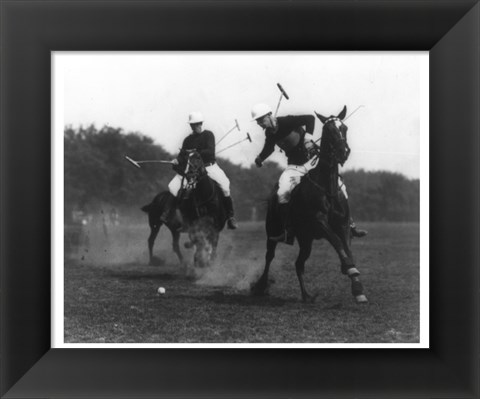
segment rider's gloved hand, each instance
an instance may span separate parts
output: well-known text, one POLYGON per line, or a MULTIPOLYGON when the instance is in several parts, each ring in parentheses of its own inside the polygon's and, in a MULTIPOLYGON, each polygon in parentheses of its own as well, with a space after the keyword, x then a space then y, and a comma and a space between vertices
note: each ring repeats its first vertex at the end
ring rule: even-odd
POLYGON ((316 150, 316 146, 314 142, 309 140, 305 142, 305 147, 307 151, 308 155, 309 158, 311 159, 315 154, 316 150))
POLYGON ((174 159, 172 162, 173 165, 178 165, 179 163, 178 159, 174 159))
POLYGON ((255 159, 255 163, 257 167, 262 167, 262 162, 263 162, 261 158, 258 155, 255 159))
POLYGON ((316 147, 315 146, 315 145, 313 141, 306 141, 305 143, 305 147, 309 152, 316 147))

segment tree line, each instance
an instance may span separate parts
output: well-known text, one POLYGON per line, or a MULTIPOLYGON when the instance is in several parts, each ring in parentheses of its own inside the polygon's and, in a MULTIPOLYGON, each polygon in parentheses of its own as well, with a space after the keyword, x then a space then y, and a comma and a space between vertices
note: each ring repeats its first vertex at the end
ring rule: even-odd
MULTIPOLYGON (((157 193, 167 189, 168 184, 175 173, 170 166, 146 162, 140 170, 126 161, 125 154, 137 160, 156 159, 172 159, 178 154, 171 154, 149 137, 137 132, 124 132, 121 128, 105 127, 98 129, 93 126, 74 128, 67 126, 64 131, 64 181, 65 217, 67 222, 71 219, 72 211, 78 211, 93 214, 114 209, 122 215, 138 216, 141 212, 138 208, 150 202, 157 193)), ((359 170, 350 170, 343 174, 349 196, 350 205, 356 220, 369 221, 419 221, 419 180, 411 180, 399 174, 382 171, 374 172, 359 170)), ((219 157, 216 161, 230 179, 236 214, 238 220, 264 220, 266 208, 266 201, 283 170, 274 162, 266 162, 261 169, 255 166, 243 167, 219 157)))

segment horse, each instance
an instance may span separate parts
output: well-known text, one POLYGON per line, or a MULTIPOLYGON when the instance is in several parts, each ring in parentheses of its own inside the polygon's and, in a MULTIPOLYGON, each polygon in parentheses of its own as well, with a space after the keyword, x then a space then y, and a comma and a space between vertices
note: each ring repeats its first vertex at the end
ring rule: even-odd
MULTIPOLYGON (((180 191, 175 212, 171 212, 166 224, 172 234, 173 240, 173 249, 183 265, 184 259, 179 247, 179 238, 182 231, 187 232, 190 240, 184 244, 187 249, 195 246, 194 267, 207 267, 215 258, 220 232, 224 227, 227 220, 227 214, 223 204, 223 193, 217 183, 208 176, 200 154, 194 150, 185 151, 185 168, 181 164, 176 170, 182 173, 185 180, 184 188, 180 191)), ((150 204, 141 208, 148 213, 151 232, 148 241, 150 264, 155 263, 155 258, 153 254, 153 247, 155 239, 162 224, 160 219, 168 192, 162 192, 156 196, 150 204)))
MULTIPOLYGON (((148 238, 149 264, 151 266, 159 265, 161 263, 159 258, 153 255, 153 248, 157 236, 163 223, 160 219, 165 207, 167 196, 172 195, 167 191, 163 191, 155 196, 150 204, 144 206, 140 209, 148 214, 148 222, 150 229, 150 233, 148 238)), ((176 254, 181 264, 184 264, 184 258, 179 245, 179 241, 182 230, 182 220, 177 210, 175 212, 171 212, 169 217, 165 225, 170 230, 172 237, 172 249, 176 254)))
MULTIPOLYGON (((347 127, 343 122, 347 111, 346 107, 336 116, 325 117, 315 112, 318 118, 323 123, 322 136, 320 146, 314 146, 312 161, 315 166, 303 177, 298 185, 292 191, 290 202, 290 215, 291 227, 299 245, 299 251, 295 264, 303 302, 314 302, 318 294, 312 296, 307 292, 304 281, 305 263, 311 253, 313 240, 326 239, 333 247, 339 256, 342 274, 347 275, 351 281, 351 291, 357 303, 368 303, 363 291, 363 286, 359 278, 360 273, 356 267, 351 249, 350 212, 348 202, 339 185, 339 164, 343 166, 351 152, 347 142, 347 127)), ((278 200, 275 189, 268 201, 266 221, 266 230, 267 236, 264 272, 251 289, 254 295, 263 295, 269 286, 268 276, 270 265, 274 258, 277 242, 268 238, 281 234, 280 216, 278 212, 278 200)))

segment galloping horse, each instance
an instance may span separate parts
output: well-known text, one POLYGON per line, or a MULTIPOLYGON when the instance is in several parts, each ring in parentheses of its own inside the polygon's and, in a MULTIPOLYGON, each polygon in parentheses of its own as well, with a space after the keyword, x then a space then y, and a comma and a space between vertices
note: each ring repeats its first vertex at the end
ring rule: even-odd
MULTIPOLYGON (((198 267, 208 266, 215 256, 220 232, 224 227, 228 216, 223 206, 223 193, 217 184, 208 175, 200 155, 196 150, 188 150, 186 157, 185 168, 181 168, 185 181, 185 186, 179 194, 178 205, 179 212, 172 212, 166 225, 172 233, 173 239, 173 249, 183 264, 183 257, 178 246, 181 229, 189 233, 189 242, 185 243, 185 247, 190 248, 195 246, 194 265, 198 267)), ((150 264, 154 263, 153 250, 154 241, 162 224, 159 218, 163 211, 164 201, 167 192, 162 192, 155 197, 151 204, 145 206, 141 209, 148 213, 151 231, 148 241, 148 245, 150 257, 150 264)))
MULTIPOLYGON (((343 123, 346 113, 346 105, 338 116, 325 117, 317 113, 316 114, 323 124, 321 144, 316 147, 312 162, 316 162, 316 166, 306 174, 292 192, 290 202, 290 210, 291 226, 299 244, 300 250, 295 263, 297 276, 299 280, 303 302, 313 302, 316 296, 311 296, 306 290, 304 280, 304 273, 305 263, 311 253, 313 240, 325 238, 329 241, 339 256, 341 264, 341 272, 351 278, 351 291, 357 303, 364 303, 368 302, 363 292, 363 287, 359 279, 359 272, 356 267, 350 247, 351 238, 350 227, 350 213, 348 201, 338 184, 339 177, 338 166, 345 163, 350 153, 347 141, 347 126, 343 123)), ((274 257, 277 242, 267 238, 266 262, 263 274, 257 282, 252 286, 252 293, 259 295, 264 294, 268 286, 268 274, 270 265, 274 257)), ((280 234, 277 194, 275 190, 269 200, 266 221, 266 230, 268 238, 280 234)))
MULTIPOLYGON (((149 261, 149 265, 153 266, 159 264, 160 260, 153 255, 153 248, 157 236, 163 223, 160 218, 164 210, 167 195, 172 195, 167 191, 163 191, 155 196, 150 204, 144 206, 140 209, 148 214, 148 221, 150 229, 150 233, 148 239, 149 261)), ((185 262, 179 246, 179 242, 182 226, 182 217, 175 211, 170 214, 170 216, 165 224, 172 234, 172 247, 178 258, 181 264, 185 262)))

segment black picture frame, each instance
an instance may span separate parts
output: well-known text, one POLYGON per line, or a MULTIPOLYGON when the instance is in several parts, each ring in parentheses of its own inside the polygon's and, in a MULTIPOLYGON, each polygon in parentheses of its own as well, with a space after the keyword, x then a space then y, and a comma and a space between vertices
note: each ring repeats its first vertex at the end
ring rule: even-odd
POLYGON ((1 1, 1 326, 1 395, 5 398, 36 397, 64 398, 123 397, 434 397, 479 398, 479 171, 479 80, 480 6, 477 1, 294 1, 24 1, 1 1), (430 349, 56 349, 50 349, 51 232, 51 51, 117 50, 118 51, 181 50, 241 51, 408 50, 430 51, 430 349))

